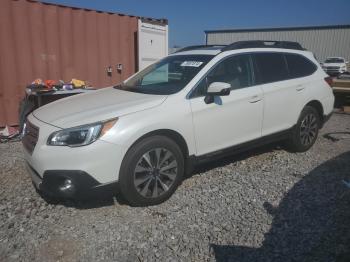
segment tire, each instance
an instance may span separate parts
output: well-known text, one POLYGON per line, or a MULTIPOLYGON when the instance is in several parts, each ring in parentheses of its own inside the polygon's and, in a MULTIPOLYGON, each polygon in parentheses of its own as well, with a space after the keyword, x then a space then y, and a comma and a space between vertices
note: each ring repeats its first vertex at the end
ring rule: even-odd
POLYGON ((304 152, 309 150, 314 144, 317 138, 319 130, 321 124, 320 120, 320 116, 318 112, 314 107, 310 106, 306 106, 302 111, 299 117, 298 121, 296 125, 293 129, 287 142, 287 145, 290 150, 294 152, 304 152))
POLYGON ((172 140, 166 137, 157 135, 157 136, 148 137, 138 142, 129 149, 122 162, 119 178, 119 191, 124 199, 132 206, 147 206, 160 204, 170 198, 182 180, 184 172, 184 156, 179 146, 172 140))

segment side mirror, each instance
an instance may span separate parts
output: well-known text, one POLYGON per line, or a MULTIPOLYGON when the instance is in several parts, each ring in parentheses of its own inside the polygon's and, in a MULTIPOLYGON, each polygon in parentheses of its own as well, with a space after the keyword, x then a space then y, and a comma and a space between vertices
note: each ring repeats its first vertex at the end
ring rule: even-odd
POLYGON ((206 104, 209 104, 214 102, 214 96, 228 96, 230 93, 231 85, 227 83, 223 82, 214 82, 210 84, 207 91, 207 94, 204 101, 205 101, 206 104))

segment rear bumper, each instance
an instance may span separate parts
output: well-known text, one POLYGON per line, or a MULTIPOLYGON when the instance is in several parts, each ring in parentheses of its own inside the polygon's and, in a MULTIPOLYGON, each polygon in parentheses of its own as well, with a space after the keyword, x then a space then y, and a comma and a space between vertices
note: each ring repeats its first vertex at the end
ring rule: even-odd
POLYGON ((93 199, 111 197, 115 195, 117 191, 117 182, 102 184, 95 180, 92 176, 85 172, 80 170, 51 170, 45 171, 42 178, 36 171, 36 170, 27 163, 27 169, 34 185, 37 190, 47 196, 62 199, 75 199, 79 200, 86 199, 93 199))

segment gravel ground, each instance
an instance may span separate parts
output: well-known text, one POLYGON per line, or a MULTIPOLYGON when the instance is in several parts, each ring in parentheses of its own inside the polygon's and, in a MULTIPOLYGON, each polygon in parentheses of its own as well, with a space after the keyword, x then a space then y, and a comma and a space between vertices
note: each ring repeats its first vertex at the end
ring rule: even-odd
POLYGON ((335 114, 323 129, 315 145, 309 152, 297 154, 289 153, 273 145, 201 166, 194 174, 183 182, 171 199, 161 205, 147 208, 132 208, 114 199, 97 202, 47 202, 36 193, 26 172, 20 142, 0 144, 0 261, 345 261, 350 261, 350 191, 341 180, 350 178, 350 115, 335 114))

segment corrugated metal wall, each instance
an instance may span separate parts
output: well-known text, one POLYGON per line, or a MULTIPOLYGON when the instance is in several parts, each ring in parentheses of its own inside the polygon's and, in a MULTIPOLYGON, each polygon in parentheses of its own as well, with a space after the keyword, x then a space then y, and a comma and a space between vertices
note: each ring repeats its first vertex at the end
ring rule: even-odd
POLYGON ((137 17, 66 7, 26 0, 0 0, 0 7, 0 127, 6 125, 16 125, 18 121, 18 105, 24 94, 25 86, 36 78, 62 80, 69 81, 73 78, 86 80, 95 87, 103 87, 118 83, 135 72, 137 60, 137 39, 138 21, 137 17), (109 65, 113 67, 113 74, 108 77, 106 69, 109 65), (117 72, 116 67, 119 63, 123 64, 123 72, 117 72))
POLYGON ((244 30, 235 32, 235 30, 229 31, 207 31, 207 44, 229 44, 237 41, 250 40, 284 40, 300 42, 303 46, 314 53, 321 62, 327 57, 332 56, 340 56, 350 60, 350 26, 347 28, 320 28, 291 30, 292 29, 280 30, 270 30, 272 31, 264 30, 248 31, 244 32, 244 30))

